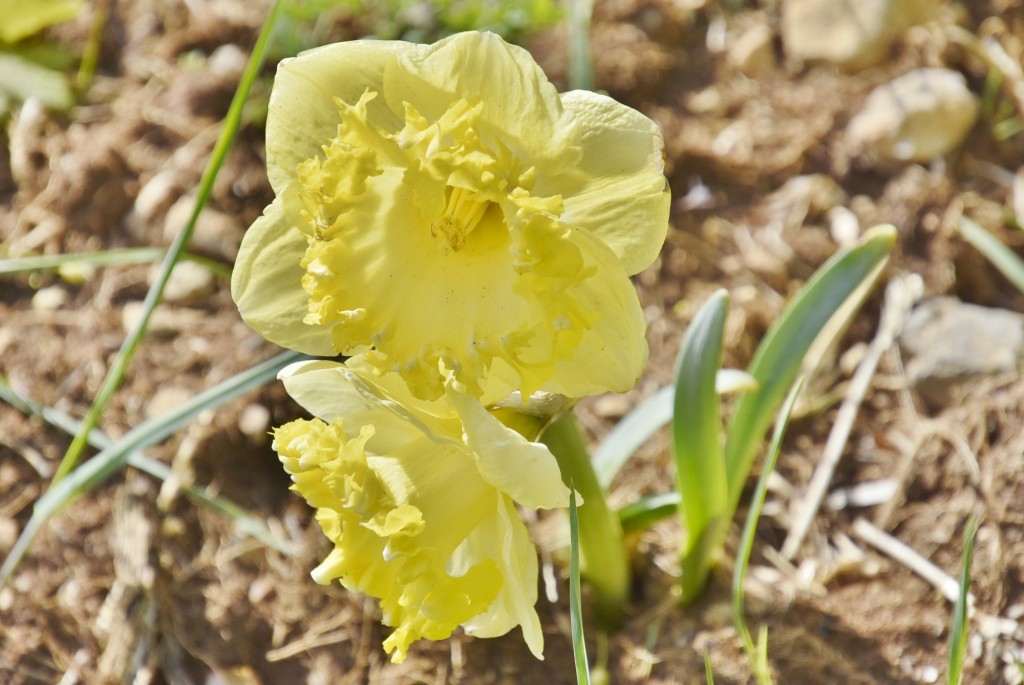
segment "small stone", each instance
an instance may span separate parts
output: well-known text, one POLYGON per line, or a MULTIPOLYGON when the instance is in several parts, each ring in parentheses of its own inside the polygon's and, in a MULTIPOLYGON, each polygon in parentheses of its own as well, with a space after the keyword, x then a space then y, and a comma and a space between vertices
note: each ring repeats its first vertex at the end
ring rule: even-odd
POLYGON ((261 438, 266 437, 269 429, 271 418, 269 410, 262 405, 256 404, 250 404, 243 411, 238 421, 239 428, 243 434, 253 438, 261 438))
POLYGON ((910 358, 906 365, 908 380, 930 407, 937 409, 949 406, 960 397, 964 384, 989 376, 1015 369, 1024 354, 1024 316, 1015 312, 963 303, 951 297, 938 297, 923 302, 913 310, 900 337, 900 344, 910 358))
MULTIPOLYGON (((232 217, 207 206, 200 212, 188 249, 229 262, 233 262, 237 254, 244 230, 240 223, 232 217)), ((191 215, 195 200, 194 196, 189 195, 181 198, 167 211, 164 227, 164 237, 169 243, 183 229, 191 215)))
POLYGON ((772 44, 772 31, 766 24, 759 24, 746 30, 729 46, 726 58, 728 63, 743 74, 753 77, 759 76, 769 73, 775 69, 776 63, 774 48, 772 44))
POLYGON ((39 312, 56 310, 63 306, 68 301, 68 293, 60 286, 50 286, 39 289, 32 297, 32 306, 35 311, 39 312))
POLYGON ((216 48, 209 57, 206 65, 213 74, 238 80, 247 65, 248 56, 239 46, 232 43, 227 43, 216 48))
POLYGON ((860 223, 856 214, 846 206, 836 205, 827 212, 830 233, 832 237, 840 247, 851 248, 855 245, 861 233, 860 223))
MULTIPOLYGON (((208 268, 191 261, 182 261, 175 265, 164 291, 164 300, 168 302, 191 304, 201 301, 214 291, 216 283, 214 275, 208 268)), ((151 273, 151 281, 155 281, 159 266, 151 273)))
POLYGON ((19 529, 15 520, 7 516, 0 515, 0 551, 7 552, 12 549, 18 537, 19 529))
MULTIPOLYGON (((170 308, 164 305, 159 305, 153 312, 148 322, 147 334, 165 337, 172 337, 185 331, 197 328, 203 323, 203 317, 201 313, 190 310, 170 308)), ((122 310, 122 324, 126 333, 132 331, 143 314, 144 302, 137 301, 125 304, 122 310)))
POLYGON ((930 0, 784 0, 781 10, 781 33, 787 54, 801 60, 829 62, 851 71, 859 70, 876 64, 886 57, 894 40, 902 31, 926 18, 933 10, 930 0))
POLYGON ((146 406, 145 412, 147 417, 151 418, 162 415, 180 406, 192 398, 193 393, 185 388, 175 387, 169 387, 161 388, 151 397, 146 406))
POLYGON ((60 265, 57 270, 58 275, 67 283, 73 285, 82 285, 93 277, 96 272, 96 266, 86 261, 71 261, 60 265))
POLYGON ((978 117, 979 106, 976 96, 968 89, 963 75, 955 71, 938 68, 922 68, 910 72, 876 88, 869 94, 862 107, 848 125, 847 135, 852 147, 862 153, 868 161, 929 162, 948 153, 962 143, 978 117))
POLYGON ((151 235, 150 226, 154 218, 161 212, 165 211, 171 206, 174 196, 179 192, 176 172, 165 170, 156 174, 145 183, 137 194, 131 211, 127 219, 130 230, 137 238, 144 238, 151 235))
POLYGON ((781 7, 781 33, 787 54, 803 60, 819 60, 839 65, 851 70, 861 69, 881 61, 890 47, 892 36, 887 24, 890 8, 890 0, 858 0, 850 2, 831 0, 786 0, 781 7))

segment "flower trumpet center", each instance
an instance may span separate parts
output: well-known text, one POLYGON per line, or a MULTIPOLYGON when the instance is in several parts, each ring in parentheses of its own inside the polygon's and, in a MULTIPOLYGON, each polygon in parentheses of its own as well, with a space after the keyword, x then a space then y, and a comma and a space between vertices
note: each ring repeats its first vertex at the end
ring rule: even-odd
POLYGON ((431 224, 430 231, 432 236, 442 241, 445 246, 453 252, 457 252, 464 247, 468 236, 477 226, 483 218, 491 203, 475 199, 476 193, 470 190, 458 187, 451 187, 448 192, 448 197, 445 208, 440 218, 431 224))
POLYGON ((481 119, 482 103, 460 99, 429 118, 405 102, 402 123, 386 128, 374 125, 370 113, 378 94, 368 90, 354 105, 338 101, 341 126, 319 155, 299 165, 296 184, 284 200, 295 223, 305 234, 309 245, 300 266, 306 271, 301 284, 309 295, 305 323, 331 327, 332 345, 341 354, 371 353, 368 358, 381 372, 398 371, 420 399, 438 399, 449 371, 477 397, 494 359, 501 359, 506 383, 531 394, 553 375, 556 362, 569 357, 600 314, 580 286, 597 272, 584 258, 572 227, 562 222, 564 204, 561 195, 533 195, 537 171, 481 119))

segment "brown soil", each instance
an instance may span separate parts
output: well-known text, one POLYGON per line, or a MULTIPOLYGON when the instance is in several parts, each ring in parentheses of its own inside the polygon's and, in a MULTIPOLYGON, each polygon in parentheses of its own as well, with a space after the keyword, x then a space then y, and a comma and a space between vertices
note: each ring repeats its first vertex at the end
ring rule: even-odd
MULTIPOLYGON (((669 382, 682 331, 706 297, 720 286, 732 292, 725 363, 742 367, 786 300, 836 248, 825 212, 837 203, 850 207, 863 226, 892 222, 900 235, 887 275, 918 273, 927 295, 952 294, 972 303, 1024 311, 1024 297, 955 234, 952 222, 965 211, 1017 248, 1023 240, 1005 221, 1012 195, 1004 176, 1016 172, 1024 151, 1024 135, 996 140, 993 117, 982 118, 961 150, 937 165, 865 168, 844 143, 844 126, 871 87, 917 66, 941 64, 962 70, 979 93, 986 71, 946 37, 951 21, 999 41, 1018 64, 1024 54, 1024 10, 1017 0, 973 0, 897 42, 884 64, 851 75, 827 66, 789 64, 775 42, 779 66, 753 79, 740 75, 707 35, 724 30, 727 37, 762 23, 777 33, 779 2, 600 0, 593 33, 598 86, 662 124, 675 207, 668 241, 659 261, 636 279, 650 322, 651 363, 648 373, 624 402, 601 397, 584 403, 581 417, 596 442, 632 404, 669 382), (745 132, 741 145, 717 144, 729 125, 745 132)), ((289 558, 244 536, 227 519, 182 497, 177 489, 129 469, 51 520, 0 597, 0 683, 574 683, 563 565, 556 563, 558 602, 538 602, 547 638, 546 661, 534 661, 517 632, 499 639, 420 642, 403 665, 390 665, 379 645, 385 634, 373 601, 313 584, 308 575, 327 546, 270 450, 267 428, 298 415, 280 387, 267 387, 198 421, 149 453, 171 464, 182 480, 204 484, 242 504, 301 550, 289 558)), ((972 513, 981 520, 972 582, 979 616, 1008 618, 1000 632, 982 618, 972 623, 965 683, 1018 683, 1023 633, 1013 624, 1024 612, 1023 389, 1015 375, 986 379, 955 406, 927 410, 907 388, 896 348, 885 354, 829 490, 886 478, 898 480, 895 498, 881 506, 820 511, 793 567, 778 559, 793 507, 812 475, 852 371, 846 352, 873 338, 883 298, 878 288, 855 319, 836 356, 824 362, 808 405, 818 407, 792 423, 755 546, 747 598, 751 626, 768 625, 770 663, 777 683, 911 683, 944 680, 951 605, 913 571, 866 545, 853 531, 856 518, 867 519, 956 577, 965 522, 972 513)), ((147 1, 112 3, 97 81, 84 102, 66 115, 39 113, 18 117, 0 148, 0 245, 11 253, 59 253, 169 244, 164 224, 172 205, 196 187, 266 4, 227 0, 186 4, 147 1)), ((0 288, 0 371, 18 391, 76 417, 84 416, 124 335, 123 310, 147 293, 149 266, 104 267, 78 285, 49 274, 4 279, 0 288), (68 300, 56 309, 33 307, 33 295, 44 286, 60 289, 68 300)), ((680 526, 665 520, 635 540, 635 597, 626 626, 601 645, 597 628, 588 628, 592 658, 606 646, 609 675, 617 683, 703 683, 705 652, 719 684, 753 682, 729 613, 728 583, 738 524, 705 599, 683 610, 674 598, 680 526)), ((187 304, 164 304, 168 322, 147 336, 123 386, 104 415, 102 429, 116 439, 171 399, 195 393, 277 353, 241 323, 222 278, 213 291, 187 304)), ((0 404, 0 555, 9 551, 69 442, 67 435, 0 404)), ((228 264, 242 232, 272 197, 264 175, 261 128, 256 118, 242 131, 216 186, 211 208, 219 212, 218 227, 197 249, 228 264)), ((613 487, 614 503, 665 489, 672 479, 665 434, 641 450, 613 487)), ((557 28, 535 38, 530 46, 557 84, 564 86, 565 32, 557 28)), ((92 11, 52 35, 81 47, 92 11)), ((355 37, 357 29, 339 21, 334 39, 355 37)))

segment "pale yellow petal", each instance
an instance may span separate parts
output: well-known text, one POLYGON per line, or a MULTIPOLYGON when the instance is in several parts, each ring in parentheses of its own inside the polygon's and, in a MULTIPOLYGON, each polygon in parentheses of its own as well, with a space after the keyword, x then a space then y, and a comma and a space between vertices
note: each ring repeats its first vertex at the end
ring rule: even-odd
POLYGON ((419 50, 403 52, 395 62, 386 69, 384 94, 393 112, 402 111, 405 102, 410 103, 429 120, 439 119, 456 100, 465 99, 482 105, 479 128, 484 136, 499 140, 528 165, 547 168, 552 171, 566 168, 578 159, 580 151, 574 146, 578 132, 572 116, 564 112, 556 90, 527 51, 509 44, 493 33, 467 32, 457 34, 419 50))
POLYGON ((642 114, 605 96, 587 91, 571 91, 560 96, 566 109, 574 114, 581 126, 583 156, 575 169, 556 175, 539 166, 535 194, 561 194, 566 207, 561 221, 595 234, 615 252, 627 273, 634 274, 646 268, 659 253, 667 232, 670 204, 669 188, 664 175, 663 137, 656 123, 642 114))
MULTIPOLYGON (((280 193, 295 177, 297 164, 322 154, 321 147, 337 135, 339 120, 335 97, 350 104, 357 102, 366 90, 379 92, 383 85, 383 76, 386 65, 393 61, 396 54, 416 47, 408 43, 395 41, 360 40, 333 44, 313 49, 280 63, 270 99, 266 129, 268 176, 275 193, 280 193)), ((400 125, 401 119, 388 110, 381 98, 369 107, 372 120, 377 126, 392 127, 400 125)))
POLYGON ((375 425, 377 432, 373 440, 373 448, 379 452, 390 452, 401 448, 422 436, 423 431, 405 417, 407 413, 389 405, 357 378, 341 363, 323 360, 300 362, 290 365, 278 374, 289 395, 301 406, 312 414, 327 421, 343 419, 347 433, 356 434, 366 425, 375 425))
POLYGON ((557 359, 551 380, 542 385, 543 390, 570 397, 582 397, 608 391, 615 392, 627 392, 637 383, 646 365, 648 354, 648 347, 645 335, 646 325, 642 309, 634 286, 617 265, 617 258, 606 245, 589 235, 581 231, 573 235, 587 263, 595 266, 597 275, 581 283, 577 297, 582 308, 601 312, 571 355, 557 359))
POLYGON ((458 575, 477 558, 494 558, 504 575, 504 582, 498 596, 488 610, 462 623, 466 633, 479 637, 498 637, 520 624, 526 644, 537 659, 543 659, 543 634, 536 610, 538 565, 536 550, 525 527, 509 498, 501 498, 496 511, 481 523, 456 551, 450 563, 451 574, 458 575))
POLYGON ((344 418, 327 423, 316 419, 289 423, 275 431, 275 447, 297 490, 317 511, 316 519, 335 548, 313 573, 315 581, 326 584, 336 579, 348 588, 379 598, 385 624, 396 628, 383 645, 394 661, 404 660, 409 645, 420 638, 445 639, 460 625, 492 607, 506 583, 505 574, 519 569, 500 569, 497 559, 489 557, 461 558, 458 573, 450 571, 451 557, 480 523, 491 516, 501 495, 481 479, 464 447, 440 444, 423 435, 392 453, 378 455, 380 427, 365 425, 356 437, 344 418))
POLYGON ((327 356, 334 354, 329 328, 302 322, 307 310, 308 296, 301 286, 301 280, 304 273, 300 263, 306 251, 307 243, 305 236, 287 220, 283 211, 281 198, 277 198, 245 233, 232 273, 231 291, 243 320, 263 337, 281 346, 314 355, 327 356))
POLYGON ((479 385, 493 357, 503 355, 502 338, 529 320, 531 310, 524 300, 512 294, 512 284, 517 277, 509 247, 510 239, 496 207, 483 219, 458 253, 442 247, 420 215, 411 187, 401 182, 402 174, 388 170, 370 182, 378 215, 375 230, 363 230, 359 220, 334 239, 310 247, 311 276, 307 280, 307 290, 315 302, 323 304, 323 321, 336 321, 333 330, 335 350, 343 354, 358 352, 360 347, 372 343, 376 351, 366 357, 379 365, 381 372, 400 372, 418 397, 435 398, 443 393, 442 361, 464 383, 479 385))
POLYGON ((569 491, 563 483, 557 462, 545 445, 529 441, 491 415, 478 400, 449 387, 446 396, 457 410, 462 422, 465 443, 474 454, 481 475, 489 484, 509 495, 515 501, 529 508, 558 508, 568 506, 569 491))

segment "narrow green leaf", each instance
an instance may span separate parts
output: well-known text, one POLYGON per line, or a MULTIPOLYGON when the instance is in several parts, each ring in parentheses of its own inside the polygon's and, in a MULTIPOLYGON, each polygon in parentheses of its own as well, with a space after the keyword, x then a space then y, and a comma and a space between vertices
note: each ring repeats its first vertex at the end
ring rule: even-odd
POLYGON ((766 496, 769 476, 774 470, 792 411, 803 385, 802 378, 792 387, 780 413, 758 482, 755 489, 744 527, 733 574, 732 584, 733 618, 758 685, 769 685, 772 681, 767 665, 767 634, 766 630, 759 635, 759 641, 756 647, 745 621, 743 587, 757 526, 766 496))
MULTIPOLYGON (((675 392, 672 385, 659 390, 632 409, 609 433, 593 456, 594 469, 602 486, 607 489, 626 462, 636 451, 660 429, 671 422, 674 408, 675 392)), ((734 369, 720 369, 716 375, 715 389, 719 396, 751 391, 757 388, 756 380, 748 372, 734 369)))
POLYGON ((69 109, 74 101, 69 79, 66 75, 13 54, 0 53, 0 96, 5 94, 19 101, 24 101, 35 97, 46 107, 53 110, 62 111, 69 109))
POLYGON ((969 520, 965 534, 959 591, 954 608, 950 636, 950 642, 947 681, 947 685, 958 685, 961 681, 964 666, 969 626, 969 594, 971 570, 978 522, 973 516, 969 520))
POLYGON ((540 438, 557 460, 563 480, 568 486, 570 481, 583 498, 579 516, 581 535, 582 574, 593 590, 597 620, 606 627, 615 628, 621 623, 629 596, 631 574, 618 516, 609 507, 603 490, 597 480, 585 441, 573 412, 567 412, 548 425, 540 438))
POLYGON ((984 256, 1020 291, 1024 293, 1024 261, 994 236, 977 223, 962 214, 956 221, 956 228, 967 241, 984 256))
POLYGON ((709 653, 705 650, 703 653, 703 657, 705 668, 705 672, 707 685, 714 685, 714 681, 712 668, 709 653))
POLYGON ((576 675, 578 685, 590 684, 590 676, 582 617, 582 604, 580 580, 580 553, 578 512, 575 491, 571 481, 569 487, 571 491, 569 509, 570 535, 570 590, 569 588, 571 634, 576 675))
MULTIPOLYGON (((96 252, 60 254, 56 255, 31 255, 0 259, 0 276, 34 271, 58 269, 80 264, 92 267, 150 263, 166 258, 167 250, 160 248, 124 248, 96 252)), ((229 277, 231 270, 228 265, 187 252, 181 255, 181 259, 193 261, 206 267, 218 275, 229 277)))
MULTIPOLYGON (((186 484, 181 484, 182 492, 190 499, 197 503, 226 516, 232 520, 240 531, 254 538, 269 547, 291 557, 298 553, 294 545, 275 536, 259 518, 253 515, 243 507, 229 499, 213 493, 206 487, 186 484)), ((127 459, 127 464, 161 481, 166 481, 173 475, 170 467, 155 459, 139 453, 131 453, 127 459)))
POLYGON ((142 314, 122 344, 82 424, 82 428, 71 443, 54 476, 54 486, 74 467, 86 445, 89 432, 96 426, 105 407, 120 384, 148 325, 151 315, 160 301, 174 266, 190 240, 200 213, 212 194, 214 181, 239 129, 245 102, 262 65, 267 43, 280 12, 280 0, 276 0, 271 8, 232 100, 221 132, 200 182, 192 212, 185 226, 174 239, 162 264, 160 272, 144 300, 142 314))
POLYGON ((167 413, 141 423, 108 448, 102 450, 90 460, 70 473, 67 477, 49 488, 36 504, 31 517, 0 569, 0 588, 4 585, 28 550, 31 543, 47 520, 79 496, 95 488, 124 466, 130 454, 163 440, 185 425, 201 412, 218 407, 231 400, 274 379, 279 371, 287 365, 305 357, 297 352, 286 352, 226 380, 167 413))
POLYGON ((653 523, 678 513, 682 498, 677 491, 645 496, 617 510, 624 536, 650 527, 653 523))
MULTIPOLYGON (((203 486, 182 484, 182 491, 191 499, 233 519, 238 528, 268 546, 290 556, 297 553, 293 545, 275 536, 260 519, 251 514, 241 506, 222 496, 213 493, 203 486)), ((81 422, 55 408, 43 406, 16 393, 4 380, 0 378, 0 399, 26 414, 38 416, 51 425, 73 436, 80 430, 81 422)), ((128 455, 127 464, 160 480, 166 481, 172 474, 171 469, 163 463, 144 454, 136 452, 128 455)), ((89 445, 100 450, 112 447, 115 442, 99 429, 94 429, 89 435, 89 445)))
POLYGON ((609 432, 593 455, 593 465, 598 481, 603 488, 607 489, 618 472, 632 454, 658 430, 671 421, 673 408, 674 391, 672 387, 664 387, 640 403, 609 432))
POLYGON ((748 371, 758 380, 760 390, 741 396, 728 428, 725 448, 730 500, 734 510, 755 455, 774 413, 799 370, 805 355, 819 333, 848 297, 884 263, 896 239, 896 230, 891 226, 878 226, 868 231, 858 246, 838 252, 816 272, 780 316, 757 349, 748 371))
POLYGON ((593 0, 568 0, 569 50, 569 87, 574 90, 594 90, 594 77, 590 37, 593 6, 593 0))
POLYGON ((728 524, 728 483, 723 453, 719 398, 716 389, 717 373, 721 366, 724 329, 729 299, 726 291, 720 289, 702 306, 686 331, 677 364, 672 428, 677 487, 681 497, 680 513, 688 537, 682 551, 682 587, 684 604, 691 601, 703 587, 717 551, 712 543, 720 537, 719 530, 728 524))

